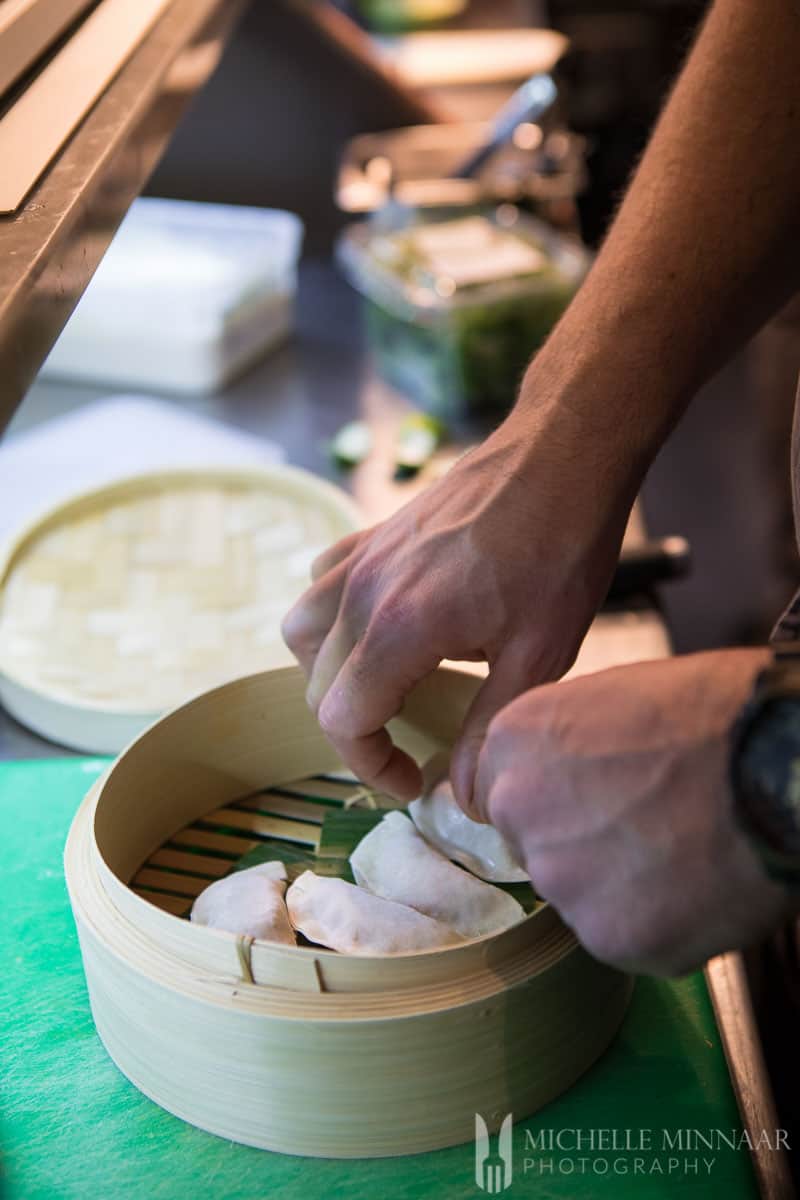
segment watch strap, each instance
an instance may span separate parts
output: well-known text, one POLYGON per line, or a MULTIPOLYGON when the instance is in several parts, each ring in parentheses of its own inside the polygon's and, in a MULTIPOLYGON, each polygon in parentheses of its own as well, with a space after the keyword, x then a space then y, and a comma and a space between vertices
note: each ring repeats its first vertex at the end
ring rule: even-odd
POLYGON ((800 642, 775 644, 773 662, 758 675, 753 692, 733 730, 731 762, 731 782, 736 818, 756 850, 768 875, 790 888, 800 888, 800 642), (769 713, 768 727, 765 719, 769 713))

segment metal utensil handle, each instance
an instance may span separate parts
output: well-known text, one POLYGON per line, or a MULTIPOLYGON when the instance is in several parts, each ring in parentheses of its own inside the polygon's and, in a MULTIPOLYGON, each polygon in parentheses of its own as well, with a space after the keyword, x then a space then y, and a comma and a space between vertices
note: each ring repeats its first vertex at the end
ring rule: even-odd
POLYGON ((470 154, 451 174, 451 178, 469 178, 475 175, 497 149, 511 139, 516 128, 523 121, 535 122, 551 107, 557 96, 556 85, 549 74, 541 73, 532 76, 516 90, 494 119, 486 141, 470 154))

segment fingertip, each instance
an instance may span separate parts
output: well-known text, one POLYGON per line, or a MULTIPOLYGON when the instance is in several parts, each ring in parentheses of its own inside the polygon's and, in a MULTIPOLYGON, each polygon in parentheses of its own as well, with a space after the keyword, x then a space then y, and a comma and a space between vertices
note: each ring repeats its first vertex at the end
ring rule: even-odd
POLYGON ((325 735, 334 740, 344 733, 340 728, 339 712, 341 705, 335 690, 335 683, 328 690, 318 703, 316 714, 319 725, 325 735))
POLYGON ((455 748, 451 759, 450 778, 455 798, 462 809, 472 820, 485 823, 487 819, 480 809, 475 789, 475 785, 479 751, 479 746, 463 739, 455 748))
POLYGON ((304 598, 301 597, 283 617, 280 627, 282 639, 308 677, 311 671, 320 644, 319 635, 314 629, 304 598))
POLYGON ((387 793, 396 799, 407 803, 418 797, 423 789, 423 780, 421 771, 417 763, 406 753, 394 746, 389 760, 373 784, 379 790, 387 793))
POLYGON ((283 641, 289 649, 293 649, 293 642, 295 634, 296 610, 298 606, 296 601, 283 616, 280 623, 280 630, 283 641))

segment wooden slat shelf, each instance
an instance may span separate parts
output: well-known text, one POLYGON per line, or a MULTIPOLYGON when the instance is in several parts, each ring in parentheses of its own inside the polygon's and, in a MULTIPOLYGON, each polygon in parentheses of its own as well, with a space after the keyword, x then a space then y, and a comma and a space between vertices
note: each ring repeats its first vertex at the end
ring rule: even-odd
POLYGON ((87 285, 124 214, 154 168, 189 101, 214 69, 236 19, 244 9, 244 0, 173 0, 60 152, 17 212, 0 218, 0 429, 8 421, 87 285))

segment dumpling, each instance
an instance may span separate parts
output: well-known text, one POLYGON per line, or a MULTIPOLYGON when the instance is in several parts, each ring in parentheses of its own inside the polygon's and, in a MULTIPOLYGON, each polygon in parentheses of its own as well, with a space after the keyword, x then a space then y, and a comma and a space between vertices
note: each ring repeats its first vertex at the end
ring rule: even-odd
POLYGON ((524 917, 524 909, 511 895, 473 876, 451 862, 425 841, 409 818, 399 811, 389 812, 360 842, 349 858, 356 883, 376 895, 411 907, 455 929, 467 939, 498 931, 516 923, 524 917))
POLYGON ((529 880, 527 872, 514 858, 507 842, 493 826, 474 821, 466 815, 455 799, 449 781, 443 781, 427 793, 409 804, 409 812, 418 830, 427 840, 449 858, 460 863, 482 879, 494 882, 525 882, 529 880))
POLYGON ((336 878, 318 876, 313 871, 304 871, 288 889, 286 901, 292 924, 309 940, 343 953, 354 955, 385 955, 431 949, 451 945, 463 940, 454 930, 410 907, 382 899, 346 881, 336 878))
POLYGON ((281 862, 274 861, 257 865, 213 882, 195 900, 190 915, 193 922, 232 933, 289 945, 296 945, 296 939, 289 918, 284 899, 286 887, 286 870, 281 862))

